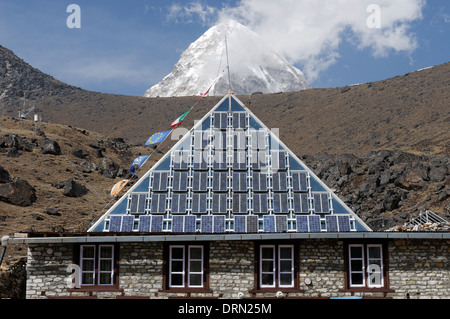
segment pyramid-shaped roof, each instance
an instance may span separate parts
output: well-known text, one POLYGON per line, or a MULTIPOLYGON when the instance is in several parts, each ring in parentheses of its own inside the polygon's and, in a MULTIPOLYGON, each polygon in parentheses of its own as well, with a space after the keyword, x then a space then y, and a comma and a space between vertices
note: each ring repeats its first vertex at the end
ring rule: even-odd
POLYGON ((89 228, 88 232, 121 232, 181 234, 246 233, 278 233, 293 232, 302 233, 372 231, 369 227, 347 206, 285 145, 281 142, 275 133, 268 128, 230 92, 215 106, 186 134, 147 172, 94 224, 89 228))

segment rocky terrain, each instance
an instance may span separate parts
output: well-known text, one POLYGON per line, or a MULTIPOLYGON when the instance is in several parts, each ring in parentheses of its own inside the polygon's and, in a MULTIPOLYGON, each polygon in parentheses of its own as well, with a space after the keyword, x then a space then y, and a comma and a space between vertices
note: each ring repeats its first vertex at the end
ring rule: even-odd
MULTIPOLYGON (((109 194, 112 187, 116 182, 130 177, 129 168, 132 160, 138 156, 152 152, 152 148, 130 143, 121 138, 109 138, 94 132, 68 126, 6 117, 0 117, 0 235, 26 231, 65 232, 85 231, 88 225, 114 203, 109 194)), ((450 221, 450 156, 434 155, 430 156, 413 154, 401 151, 380 150, 360 157, 350 154, 331 155, 327 154, 304 155, 300 158, 360 216, 374 230, 384 230, 395 225, 403 224, 416 215, 429 209, 450 221)), ((142 171, 148 170, 175 141, 161 144, 161 149, 147 162, 142 171)))
MULTIPOLYGON (((249 104, 249 109, 270 128, 279 128, 282 140, 298 155, 329 154, 352 154, 363 157, 373 151, 384 150, 399 150, 419 155, 450 155, 450 134, 448 129, 450 121, 450 62, 431 68, 414 72, 386 80, 340 88, 309 89, 298 92, 238 96, 245 104, 249 104)), ((106 94, 82 90, 63 83, 59 90, 54 89, 54 79, 39 72, 14 55, 11 51, 4 49, 0 54, 0 64, 8 62, 20 71, 13 72, 11 68, 7 76, 0 74, 0 82, 9 82, 26 87, 28 82, 36 83, 35 96, 26 96, 25 102, 21 93, 13 94, 11 90, 0 91, 0 115, 16 117, 19 110, 28 110, 27 118, 32 119, 34 114, 40 115, 45 122, 63 124, 88 130, 112 137, 121 137, 132 143, 143 143, 153 133, 167 130, 171 122, 196 103, 198 97, 151 98, 106 94)), ((182 125, 187 128, 192 127, 195 120, 201 119, 208 110, 218 102, 221 97, 207 97, 193 109, 182 125)))

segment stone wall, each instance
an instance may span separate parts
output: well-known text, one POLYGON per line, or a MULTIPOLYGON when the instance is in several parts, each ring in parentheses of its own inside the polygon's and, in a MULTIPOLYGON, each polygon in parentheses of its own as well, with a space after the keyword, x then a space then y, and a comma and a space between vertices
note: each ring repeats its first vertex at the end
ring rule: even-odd
POLYGON ((425 298, 450 298, 450 267, 449 263, 450 249, 450 240, 436 240, 432 241, 428 240, 397 240, 390 243, 389 247, 390 287, 395 290, 395 297, 416 299, 425 298))
MULTIPOLYGON (((73 245, 29 245, 27 268, 27 298, 76 297, 95 297, 100 298, 133 297, 159 298, 182 297, 237 298, 241 291, 245 298, 254 297, 275 297, 275 292, 255 292, 255 265, 254 261, 255 243, 250 241, 220 241, 209 243, 209 290, 199 293, 190 292, 176 293, 165 290, 163 286, 163 262, 164 243, 121 243, 119 247, 119 289, 105 292, 68 290, 67 279, 69 275, 67 268, 73 261, 73 245)), ((302 297, 320 298, 350 296, 406 298, 449 298, 450 290, 448 257, 450 252, 450 240, 390 240, 388 246, 390 292, 365 292, 345 291, 345 275, 344 244, 342 240, 313 239, 289 242, 298 244, 298 290, 287 292, 284 296, 293 298, 302 297)))

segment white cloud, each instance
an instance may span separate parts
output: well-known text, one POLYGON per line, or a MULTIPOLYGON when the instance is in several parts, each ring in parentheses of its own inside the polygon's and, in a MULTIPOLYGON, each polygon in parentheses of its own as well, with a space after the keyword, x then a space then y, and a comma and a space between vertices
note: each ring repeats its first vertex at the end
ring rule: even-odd
POLYGON ((216 8, 203 4, 199 2, 191 2, 186 5, 182 6, 176 3, 172 4, 168 9, 168 13, 166 17, 167 21, 174 21, 178 23, 184 22, 185 23, 200 22, 204 25, 209 25, 213 22, 216 12, 216 8))
POLYGON ((388 55, 392 51, 405 51, 410 52, 416 49, 417 42, 413 34, 408 31, 412 22, 422 17, 422 10, 425 5, 425 0, 282 0, 275 1, 269 0, 242 0, 237 7, 220 10, 219 19, 234 19, 247 25, 267 40, 292 63, 301 64, 304 72, 309 80, 314 80, 324 70, 336 62, 339 55, 339 46, 344 41, 348 41, 360 49, 370 48, 374 56, 381 57, 388 55), (373 13, 367 10, 370 4, 375 4, 380 8, 381 28, 369 28, 367 21, 373 13))
POLYGON ((301 65, 306 76, 311 81, 317 78, 321 71, 325 70, 337 61, 339 54, 339 47, 343 41, 348 41, 360 49, 370 49, 374 57, 383 57, 393 52, 398 52, 402 51, 411 52, 417 48, 417 41, 410 31, 411 23, 422 17, 422 10, 425 5, 425 0, 274 0, 241 0, 236 6, 216 9, 203 5, 199 2, 191 2, 187 6, 173 5, 169 14, 171 19, 177 19, 191 20, 198 17, 204 25, 209 21, 217 23, 226 19, 234 19, 249 27, 266 39, 279 52, 291 63, 301 65), (372 13, 366 9, 372 4, 376 4, 381 10, 381 28, 369 28, 367 22, 372 13))

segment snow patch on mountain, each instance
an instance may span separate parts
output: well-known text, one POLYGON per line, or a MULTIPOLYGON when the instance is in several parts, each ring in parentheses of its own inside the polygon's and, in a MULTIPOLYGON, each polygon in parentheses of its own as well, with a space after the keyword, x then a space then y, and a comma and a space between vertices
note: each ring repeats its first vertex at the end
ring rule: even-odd
POLYGON ((273 49, 257 34, 248 28, 237 22, 231 20, 212 27, 188 47, 170 73, 160 82, 147 90, 143 96, 148 97, 194 96, 202 94, 211 86, 210 95, 222 96, 231 88, 235 94, 250 94, 254 92, 270 93, 300 91, 311 87, 300 70, 291 65, 278 53, 273 49), (227 57, 227 48, 230 70, 231 86, 228 79, 227 57))

